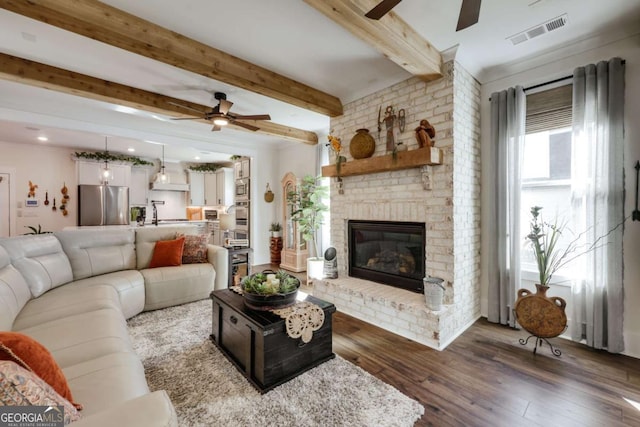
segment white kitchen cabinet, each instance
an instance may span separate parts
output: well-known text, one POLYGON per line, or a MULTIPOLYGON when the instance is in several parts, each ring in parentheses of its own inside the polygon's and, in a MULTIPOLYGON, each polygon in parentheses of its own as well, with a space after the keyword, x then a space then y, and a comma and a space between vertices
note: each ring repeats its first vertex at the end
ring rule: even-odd
POLYGON ((190 198, 189 205, 194 206, 205 206, 205 185, 204 174, 200 172, 189 171, 189 196, 190 198))
MULTIPOLYGON (((78 161, 78 185, 99 185, 103 184, 102 177, 102 171, 104 167, 104 162, 90 162, 78 161)), ((109 163, 109 168, 112 172, 113 177, 109 180, 108 184, 115 186, 130 186, 131 180, 131 166, 129 165, 115 164, 109 163)))
POLYGON ((230 168, 223 168, 216 171, 217 178, 216 182, 217 186, 217 205, 221 205, 228 206, 234 204, 234 171, 230 168))
POLYGON ((133 167, 131 170, 131 183, 129 191, 129 201, 131 206, 147 206, 149 197, 149 172, 146 168, 133 167))
POLYGON ((207 206, 218 205, 217 182, 217 173, 204 173, 204 205, 207 206))
POLYGON ((234 176, 235 180, 237 180, 250 177, 250 158, 242 158, 234 163, 234 176))

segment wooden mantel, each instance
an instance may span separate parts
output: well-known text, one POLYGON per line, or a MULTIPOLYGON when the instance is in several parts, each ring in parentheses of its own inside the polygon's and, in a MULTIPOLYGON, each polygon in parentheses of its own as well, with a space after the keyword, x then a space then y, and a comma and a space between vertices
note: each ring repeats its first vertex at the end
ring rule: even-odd
POLYGON ((338 174, 336 165, 333 164, 322 167, 322 177, 341 177, 359 175, 405 169, 429 165, 438 165, 442 164, 443 154, 441 149, 433 147, 426 147, 408 151, 402 151, 397 153, 397 158, 394 160, 392 154, 345 162, 341 164, 340 174, 338 174))

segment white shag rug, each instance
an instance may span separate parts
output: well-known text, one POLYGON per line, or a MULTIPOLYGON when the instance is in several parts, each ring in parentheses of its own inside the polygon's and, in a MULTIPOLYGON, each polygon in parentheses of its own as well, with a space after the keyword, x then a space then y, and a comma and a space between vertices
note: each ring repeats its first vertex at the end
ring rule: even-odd
POLYGON ((167 391, 176 409, 180 426, 411 426, 424 414, 424 406, 339 356, 312 369, 262 395, 248 382, 212 343, 209 336, 212 328, 212 304, 209 299, 197 302, 141 314, 127 321, 135 350, 143 362, 149 386, 152 391, 162 389, 167 391))

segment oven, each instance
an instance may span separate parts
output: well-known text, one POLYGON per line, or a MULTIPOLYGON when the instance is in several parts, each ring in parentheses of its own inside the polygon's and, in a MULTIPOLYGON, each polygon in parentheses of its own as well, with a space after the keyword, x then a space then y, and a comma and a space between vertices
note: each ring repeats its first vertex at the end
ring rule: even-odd
POLYGON ((249 227, 249 202, 237 202, 235 206, 235 217, 236 221, 235 228, 237 230, 243 230, 248 231, 249 227))
POLYGON ((241 201, 245 201, 249 200, 249 184, 250 182, 248 178, 244 179, 238 180, 235 181, 235 202, 241 201))

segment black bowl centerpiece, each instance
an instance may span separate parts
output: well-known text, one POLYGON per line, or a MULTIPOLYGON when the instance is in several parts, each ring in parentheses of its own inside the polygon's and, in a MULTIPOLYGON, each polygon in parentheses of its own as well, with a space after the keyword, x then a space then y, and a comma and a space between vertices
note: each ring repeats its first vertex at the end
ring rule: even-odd
POLYGON ((275 272, 268 270, 262 272, 253 274, 242 279, 241 284, 245 305, 251 309, 263 311, 287 307, 295 304, 300 281, 295 277, 282 270, 275 272))

